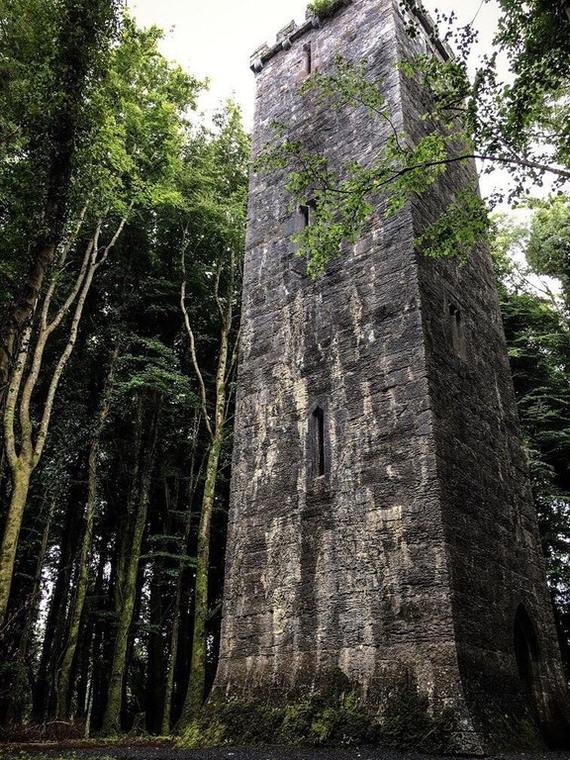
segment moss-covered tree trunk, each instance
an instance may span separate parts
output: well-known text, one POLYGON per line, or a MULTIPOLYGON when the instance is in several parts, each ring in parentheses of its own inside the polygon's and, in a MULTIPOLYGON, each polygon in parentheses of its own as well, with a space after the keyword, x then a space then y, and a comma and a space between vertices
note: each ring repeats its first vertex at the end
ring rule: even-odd
POLYGON ((205 694, 206 668, 206 634, 208 614, 210 540, 212 516, 214 507, 220 455, 223 438, 223 427, 214 439, 209 453, 206 471, 206 480, 200 520, 196 561, 196 573, 194 599, 194 617, 191 661, 188 688, 181 718, 181 725, 186 725, 201 709, 205 694))
POLYGON ((42 579, 42 574, 45 562, 52 520, 55 509, 55 499, 51 498, 46 517, 37 559, 33 584, 30 597, 30 606, 23 636, 20 645, 21 658, 24 662, 28 661, 30 651, 35 640, 35 632, 39 614, 42 595, 41 583, 42 579))
MULTIPOLYGON (((60 644, 63 639, 64 629, 62 623, 65 619, 65 605, 68 590, 72 581, 72 570, 76 549, 76 537, 79 526, 78 515, 70 504, 64 513, 64 521, 62 533, 59 539, 60 553, 54 575, 55 579, 45 622, 44 637, 32 691, 32 703, 31 722, 38 724, 43 723, 50 715, 52 680, 52 674, 55 670, 54 664, 61 654, 60 644)), ((73 473, 77 480, 81 476, 76 468, 73 473)))
MULTIPOLYGON (((151 424, 151 433, 140 472, 137 507, 131 542, 128 548, 128 556, 121 558, 124 569, 124 575, 121 593, 121 604, 117 611, 118 615, 114 649, 102 730, 103 735, 108 736, 119 735, 121 727, 120 721, 129 634, 136 602, 137 582, 142 543, 147 521, 153 466, 155 457, 159 415, 159 402, 157 398, 154 403, 153 418, 151 424)), ((139 404, 139 419, 137 424, 143 425, 144 403, 139 404)))
POLYGON ((102 432, 110 410, 113 373, 116 360, 118 356, 118 347, 113 352, 110 367, 89 453, 88 464, 88 489, 85 513, 85 524, 79 560, 79 565, 74 598, 70 611, 66 644, 58 676, 57 689, 57 719, 64 721, 69 718, 71 675, 80 632, 80 628, 89 584, 89 563, 91 552, 94 520, 96 512, 98 481, 98 459, 102 432))
POLYGON ((5 524, 0 555, 0 624, 5 620, 7 612, 15 560, 23 517, 26 506, 31 476, 33 470, 31 461, 21 460, 13 470, 12 479, 12 492, 7 516, 5 524))
POLYGON ((220 343, 217 366, 214 402, 214 418, 212 426, 207 407, 204 381, 196 357, 194 337, 185 303, 185 283, 182 288, 181 304, 190 341, 193 364, 202 390, 203 412, 211 437, 211 441, 206 468, 206 477, 200 517, 196 561, 196 573, 194 599, 194 617, 191 661, 188 688, 179 724, 180 728, 186 726, 200 710, 205 699, 207 628, 209 612, 209 566, 212 517, 215 503, 220 456, 224 439, 227 408, 227 389, 228 369, 230 373, 234 361, 229 361, 230 341, 233 319, 233 293, 235 282, 235 260, 231 255, 225 308, 223 308, 218 291, 220 279, 220 270, 217 277, 215 297, 221 317, 220 343))
POLYGON ((170 638, 170 649, 166 673, 165 684, 165 688, 161 726, 161 735, 166 736, 170 734, 172 719, 172 704, 174 689, 174 683, 176 663, 178 652, 179 641, 180 621, 181 585, 180 581, 178 584, 175 605, 174 618, 170 638))

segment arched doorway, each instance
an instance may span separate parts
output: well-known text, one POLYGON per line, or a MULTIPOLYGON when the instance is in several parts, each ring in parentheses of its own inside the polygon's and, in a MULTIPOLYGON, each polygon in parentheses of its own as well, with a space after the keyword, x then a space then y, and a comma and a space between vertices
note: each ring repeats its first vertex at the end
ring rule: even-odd
POLYGON ((524 606, 521 604, 517 610, 514 627, 514 647, 519 676, 523 686, 528 705, 539 726, 542 722, 542 691, 540 681, 540 650, 535 628, 524 606))

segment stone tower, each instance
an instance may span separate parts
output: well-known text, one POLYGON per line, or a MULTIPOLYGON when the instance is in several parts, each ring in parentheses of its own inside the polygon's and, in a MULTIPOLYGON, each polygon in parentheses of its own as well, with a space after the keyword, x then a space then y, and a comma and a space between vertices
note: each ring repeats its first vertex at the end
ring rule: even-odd
MULTIPOLYGON (((560 738, 567 713, 565 685, 523 449, 492 266, 484 246, 475 251, 465 266, 425 259, 414 251, 414 241, 466 183, 476 181, 474 166, 459 166, 446 174, 436 186, 387 222, 375 213, 358 241, 315 282, 307 277, 290 235, 307 220, 308 208, 292 213, 282 173, 252 175, 243 303, 243 320, 221 654, 215 688, 217 693, 247 699, 287 697, 302 689, 316 689, 331 670, 340 668, 374 706, 403 673, 410 673, 434 706, 451 705, 459 717, 458 750, 480 751, 511 743, 534 721, 549 737, 560 738)), ((310 68, 328 69, 339 53, 349 60, 366 61, 372 76, 382 78, 396 126, 420 135, 425 96, 401 74, 395 63, 410 52, 430 50, 440 57, 448 54, 443 45, 430 42, 429 19, 419 19, 426 34, 409 40, 395 0, 341 0, 329 19, 285 27, 274 46, 261 48, 254 56, 257 90, 254 153, 270 138, 273 119, 289 124, 292 139, 310 139, 332 162, 369 161, 388 132, 362 110, 330 111, 301 98, 298 87, 310 68)))

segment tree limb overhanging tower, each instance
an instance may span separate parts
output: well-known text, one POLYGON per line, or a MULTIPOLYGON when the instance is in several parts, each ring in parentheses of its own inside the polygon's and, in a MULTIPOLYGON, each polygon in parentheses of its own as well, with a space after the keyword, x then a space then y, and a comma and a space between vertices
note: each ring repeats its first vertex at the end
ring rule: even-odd
MULTIPOLYGON (((561 740, 568 714, 567 695, 520 431, 492 266, 484 245, 463 266, 421 258, 413 242, 476 174, 473 165, 460 164, 448 171, 436 185, 387 222, 376 212, 358 242, 316 282, 306 277, 291 235, 311 210, 291 211, 283 173, 252 176, 243 303, 243 320, 224 610, 216 694, 248 699, 279 699, 319 685, 335 667, 360 687, 370 706, 382 703, 396 679, 410 673, 433 706, 453 707, 458 717, 457 750, 479 751, 515 743, 526 725, 538 723, 549 738, 561 740)), ((372 76, 382 78, 396 125, 412 136, 420 134, 426 95, 402 75, 396 62, 417 51, 446 55, 444 46, 431 40, 427 19, 420 19, 425 34, 410 40, 395 0, 342 0, 329 19, 285 27, 273 48, 261 48, 253 58, 258 88, 253 152, 258 152, 270 138, 273 120, 288 123, 292 140, 308 137, 336 165, 355 158, 370 162, 387 134, 362 108, 337 112, 308 107, 298 88, 310 68, 328 69, 338 54, 355 61, 366 61, 372 76)))

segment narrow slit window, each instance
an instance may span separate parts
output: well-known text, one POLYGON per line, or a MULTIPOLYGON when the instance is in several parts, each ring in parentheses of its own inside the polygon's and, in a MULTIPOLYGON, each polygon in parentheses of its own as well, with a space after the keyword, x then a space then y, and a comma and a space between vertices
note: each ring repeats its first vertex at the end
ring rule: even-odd
POLYGON ((317 477, 321 477, 325 475, 325 426, 324 411, 318 406, 313 413, 314 438, 315 450, 315 473, 317 477))
POLYGON ((308 43, 304 48, 305 64, 305 73, 310 75, 313 71, 313 55, 312 44, 308 43))
POLYGON ((309 226, 313 223, 313 216, 316 210, 316 201, 310 199, 306 204, 299 206, 300 225, 302 229, 303 229, 309 226))
POLYGON ((464 320, 461 310, 454 304, 449 304, 449 315, 453 345, 457 354, 463 357, 465 352, 464 320))

